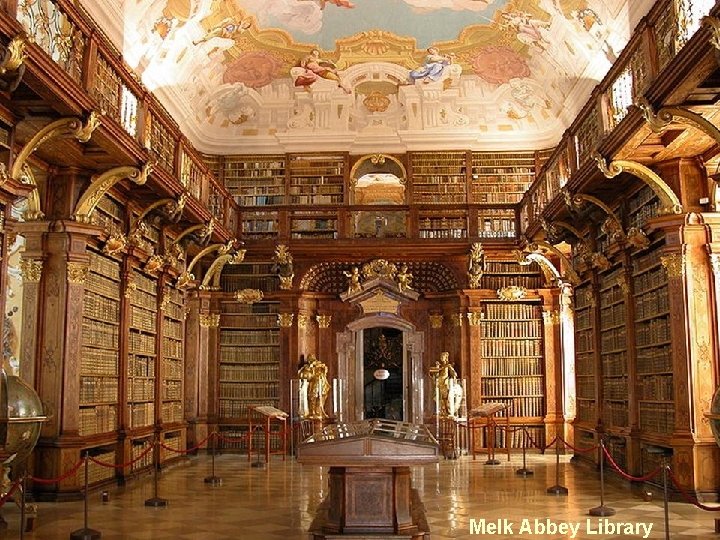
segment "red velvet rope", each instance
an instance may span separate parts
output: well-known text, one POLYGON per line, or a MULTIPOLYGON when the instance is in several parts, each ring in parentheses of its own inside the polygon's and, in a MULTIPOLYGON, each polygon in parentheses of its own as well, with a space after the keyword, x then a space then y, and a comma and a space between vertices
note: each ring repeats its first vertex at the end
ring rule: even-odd
POLYGON ((585 453, 593 451, 598 449, 600 445, 595 445, 591 447, 582 449, 583 448, 576 447, 572 445, 566 441, 564 439, 560 438, 561 442, 566 446, 575 452, 580 453, 585 453))
POLYGON ((30 477, 31 481, 41 484, 51 484, 58 483, 66 479, 75 474, 84 463, 86 458, 81 458, 70 470, 61 476, 57 478, 48 479, 44 479, 35 477, 30 477))
POLYGON ((20 485, 22 481, 22 477, 13 483, 7 493, 1 497, 0 498, 0 507, 2 507, 5 503, 12 495, 17 489, 20 485))
POLYGON ((694 497, 687 493, 680 485, 672 470, 668 466, 667 470, 671 480, 676 489, 685 500, 689 503, 694 505, 702 510, 711 511, 715 512, 720 511, 720 506, 716 507, 710 507, 705 505, 701 503, 694 497))
POLYGON ((119 464, 114 464, 103 462, 98 460, 93 457, 87 457, 90 461, 100 466, 108 468, 123 469, 131 466, 143 458, 154 448, 150 445, 140 454, 136 457, 130 461, 125 463, 119 464))
POLYGON ((217 434, 214 432, 204 439, 197 444, 193 447, 185 450, 177 449, 164 445, 166 444, 160 443, 161 447, 168 451, 171 451, 180 454, 188 454, 196 451, 205 444, 209 440, 217 434))
POLYGON ((246 436, 234 437, 226 437, 217 433, 216 432, 216 437, 221 441, 233 444, 233 443, 237 443, 242 441, 246 439, 246 436))
POLYGON ((553 439, 544 447, 540 446, 536 442, 532 437, 526 427, 522 428, 526 435, 532 446, 542 451, 544 451, 553 446, 554 443, 558 440, 557 436, 553 439))
POLYGON ((606 457, 613 468, 624 478, 631 481, 636 481, 640 482, 649 481, 660 473, 663 467, 659 467, 646 475, 641 477, 637 477, 630 475, 623 471, 615 461, 612 456, 603 444, 603 452, 606 457))

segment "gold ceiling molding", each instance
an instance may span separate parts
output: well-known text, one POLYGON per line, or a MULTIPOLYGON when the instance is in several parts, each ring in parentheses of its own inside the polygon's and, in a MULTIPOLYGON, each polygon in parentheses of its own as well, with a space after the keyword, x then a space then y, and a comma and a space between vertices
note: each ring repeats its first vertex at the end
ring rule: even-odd
POLYGON ((390 32, 382 30, 369 30, 336 41, 336 51, 331 55, 339 69, 346 69, 351 66, 362 63, 382 61, 400 65, 409 69, 413 69, 422 64, 423 54, 418 54, 416 38, 402 37, 390 32))
POLYGON ((595 151, 592 155, 602 173, 608 178, 614 178, 623 172, 627 172, 638 178, 647 184, 658 196, 662 205, 660 212, 666 214, 681 214, 683 210, 681 203, 677 196, 669 186, 664 181, 660 176, 646 166, 636 162, 627 160, 615 160, 608 163, 602 155, 595 151))
POLYGON ((125 166, 116 167, 92 178, 91 183, 81 197, 76 206, 72 217, 77 221, 83 223, 90 223, 92 214, 100 200, 113 186, 124 179, 128 179, 137 185, 141 185, 145 184, 154 166, 153 161, 148 161, 141 170, 136 167, 125 166))
POLYGON ((101 114, 93 110, 84 124, 80 118, 74 117, 65 117, 52 122, 39 130, 22 148, 14 160, 9 176, 15 180, 20 181, 26 163, 31 154, 40 146, 49 140, 56 139, 74 138, 83 143, 88 141, 94 131, 101 123, 101 114))

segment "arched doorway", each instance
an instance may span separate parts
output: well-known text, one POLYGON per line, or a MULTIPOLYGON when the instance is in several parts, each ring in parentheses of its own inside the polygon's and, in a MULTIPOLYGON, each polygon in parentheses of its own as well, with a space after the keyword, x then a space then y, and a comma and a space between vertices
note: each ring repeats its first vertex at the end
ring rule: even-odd
POLYGON ((344 332, 337 334, 338 377, 346 383, 346 395, 343 421, 355 421, 373 417, 388 418, 410 422, 421 423, 423 418, 423 382, 422 359, 424 350, 423 333, 416 330, 411 323, 395 315, 383 313, 364 317, 349 324, 344 332), (389 340, 397 350, 389 351, 389 357, 397 366, 390 369, 390 378, 378 384, 369 379, 383 353, 379 353, 381 335, 385 335, 385 341, 389 340))

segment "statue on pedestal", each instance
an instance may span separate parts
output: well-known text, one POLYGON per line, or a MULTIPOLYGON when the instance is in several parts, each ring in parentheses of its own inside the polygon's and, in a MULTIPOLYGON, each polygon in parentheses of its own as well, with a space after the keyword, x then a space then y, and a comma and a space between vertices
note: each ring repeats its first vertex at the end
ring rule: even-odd
POLYGON ((315 355, 311 354, 307 357, 307 362, 298 370, 298 376, 301 381, 300 386, 300 411, 306 410, 305 418, 315 420, 323 420, 328 416, 325 412, 325 405, 330 389, 330 385, 327 376, 328 368, 324 363, 317 359, 315 355))
POLYGON ((463 397, 463 389, 458 379, 457 373, 449 361, 449 352, 442 352, 440 358, 430 372, 435 375, 436 381, 439 416, 445 418, 453 418, 457 416, 463 397))

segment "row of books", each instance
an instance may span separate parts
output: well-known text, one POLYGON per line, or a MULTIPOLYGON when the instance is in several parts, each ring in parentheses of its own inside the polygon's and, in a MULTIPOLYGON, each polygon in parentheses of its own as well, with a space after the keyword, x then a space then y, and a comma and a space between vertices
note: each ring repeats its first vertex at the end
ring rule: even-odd
POLYGON ((270 383, 258 382, 251 382, 250 384, 240 381, 231 383, 227 382, 221 382, 219 386, 219 398, 236 399, 277 399, 279 396, 279 385, 275 382, 270 383))
POLYGON ((593 313, 589 309, 575 310, 575 325, 576 331, 581 331, 591 329, 593 324, 593 313))
POLYGON ((113 280, 101 275, 90 272, 85 284, 85 289, 90 291, 107 297, 114 300, 119 301, 119 282, 113 280))
POLYGON ((275 291, 279 289, 279 281, 277 277, 273 275, 261 276, 235 275, 224 272, 221 276, 221 287, 223 291, 233 292, 243 288, 259 289, 266 293, 275 291))
POLYGON ((149 311, 154 312, 157 310, 157 304, 156 295, 143 291, 139 289, 133 289, 130 293, 131 304, 138 307, 141 307, 149 311))
POLYGON ((485 309, 484 313, 487 319, 500 320, 507 320, 530 319, 534 325, 538 321, 539 313, 538 306, 530 304, 516 303, 487 303, 483 305, 485 309))
POLYGON ((620 327, 617 327, 610 330, 601 331, 601 345, 602 351, 617 351, 621 349, 625 349, 627 347, 626 330, 625 325, 620 327))
POLYGON ((244 419, 248 418, 248 407, 252 405, 264 405, 277 407, 279 403, 279 399, 236 400, 232 399, 221 399, 219 402, 218 411, 220 418, 240 418, 244 419))
POLYGON ((155 392, 155 379, 146 379, 128 378, 128 401, 135 402, 154 400, 155 392))
POLYGON ((272 302, 257 302, 253 304, 241 304, 233 301, 231 302, 224 302, 222 306, 223 314, 226 315, 258 315, 277 314, 279 310, 279 304, 272 302))
POLYGON ((539 357, 507 357, 502 356, 491 358, 483 358, 481 366, 482 377, 505 377, 542 375, 543 371, 543 359, 539 357))
POLYGON ((254 157, 250 156, 239 156, 237 157, 226 157, 223 166, 226 173, 234 170, 249 171, 263 171, 268 169, 281 170, 285 169, 285 161, 283 156, 280 156, 271 158, 263 156, 254 157), (257 161, 248 161, 248 159, 254 159, 257 161))
POLYGON ((140 355, 155 355, 155 344, 156 340, 154 335, 139 333, 131 330, 128 337, 130 353, 140 355))
POLYGON ((659 288, 635 297, 635 315, 636 321, 643 319, 667 314, 670 310, 668 288, 666 287, 659 288))
POLYGON ((649 400, 670 401, 674 401, 674 389, 673 376, 670 374, 666 375, 646 375, 638 379, 639 397, 640 400, 649 400))
POLYGON ((181 359, 171 358, 163 358, 163 376, 168 379, 174 379, 179 380, 183 379, 183 363, 181 359))
POLYGON ((153 377, 155 373, 155 359, 142 356, 138 356, 130 355, 129 358, 128 375, 135 377, 153 377))
POLYGON ((627 400, 629 392, 627 374, 623 377, 617 378, 603 378, 603 395, 605 400, 627 400))
POLYGON ((220 337, 220 345, 279 345, 279 332, 276 330, 256 330, 252 331, 244 330, 236 330, 222 329, 220 337))
POLYGON ((577 406, 576 417, 578 421, 595 424, 597 418, 595 406, 595 401, 578 400, 576 406, 577 406))
POLYGON ((182 359, 183 355, 183 341, 178 340, 174 338, 163 337, 163 345, 162 352, 163 356, 174 359, 182 359))
MULTIPOLYGON (((87 479, 89 485, 109 480, 115 477, 115 469, 110 467, 106 467, 98 464, 90 460, 87 465, 87 479)), ((116 452, 113 450, 107 450, 97 454, 92 454, 94 459, 100 462, 110 464, 115 464, 116 460, 116 452)), ((75 481, 76 485, 84 486, 85 480, 85 467, 80 467, 75 475, 75 481)))
POLYGON ((222 347, 220 351, 220 361, 223 363, 247 363, 251 364, 258 363, 264 364, 278 362, 279 360, 279 349, 277 346, 255 347, 251 349, 247 349, 239 347, 231 347, 222 347))
POLYGON ((182 393, 182 382, 179 380, 162 380, 162 400, 179 400, 183 398, 182 393))
POLYGON ((483 358, 492 357, 501 357, 505 358, 512 357, 526 357, 543 356, 542 340, 538 339, 498 339, 491 340, 482 340, 480 344, 480 352, 483 358))
POLYGON ((264 365, 236 365, 220 364, 219 377, 221 380, 236 381, 277 381, 279 378, 279 364, 273 363, 269 363, 264 365))
POLYGON ((92 280, 101 276, 116 283, 120 281, 120 265, 118 260, 103 255, 92 250, 88 250, 89 256, 89 266, 90 272, 88 276, 89 280, 92 280))
POLYGON ((242 221, 242 228, 243 232, 247 233, 270 232, 278 232, 278 221, 275 219, 262 220, 256 219, 254 220, 246 220, 242 221))
POLYGON ((153 452, 145 453, 152 443, 148 437, 143 439, 133 439, 130 449, 130 457, 132 462, 131 471, 136 471, 150 467, 153 463, 153 452))
POLYGON ((636 279, 639 277, 639 274, 659 266, 661 262, 661 251, 657 249, 647 253, 647 254, 640 256, 633 257, 633 274, 636 279))
POLYGON ((603 374, 606 376, 618 376, 627 375, 627 362, 626 351, 620 351, 622 352, 603 354, 602 359, 603 374))
POLYGON ((119 300, 111 299, 97 294, 90 290, 86 290, 83 296, 83 316, 90 319, 98 319, 109 322, 119 322, 119 300))
POLYGON ((673 370, 672 361, 672 354, 670 344, 665 344, 655 347, 647 347, 636 350, 637 360, 637 370, 639 374, 647 374, 665 372, 669 372, 673 370))
POLYGON ((164 323, 170 322, 171 320, 176 321, 180 321, 184 319, 185 313, 183 305, 172 301, 165 304, 163 309, 164 319, 164 323))
POLYGON ((157 292, 157 281, 148 277, 142 273, 137 270, 133 270, 133 283, 135 283, 137 290, 141 291, 150 295, 155 296, 157 292))
POLYGON ((161 408, 162 417, 161 418, 164 423, 175 423, 183 421, 183 407, 181 401, 173 401, 171 402, 166 402, 162 403, 161 408))
POLYGON ((627 404, 614 402, 606 402, 603 403, 602 419, 605 426, 626 427, 629 425, 629 412, 627 404))
POLYGON ((675 412, 673 404, 655 403, 645 403, 641 402, 639 405, 639 424, 642 431, 665 434, 673 433, 675 425, 675 412))
POLYGON ((118 353, 117 349, 103 349, 92 347, 81 347, 80 369, 81 373, 85 373, 97 375, 102 375, 117 376, 118 372, 118 353))
POLYGON ((90 404, 102 402, 111 403, 118 403, 118 378, 86 376, 80 376, 80 387, 79 398, 80 404, 90 404))
POLYGON ((163 337, 167 339, 167 338, 171 338, 175 340, 183 340, 183 327, 182 323, 176 320, 168 319, 166 317, 163 321, 163 337))
POLYGON ((419 230, 419 238, 423 239, 466 238, 467 236, 467 230, 457 228, 455 229, 419 230))
POLYGON ((636 274, 633 279, 634 287, 634 293, 638 295, 642 294, 646 291, 660 287, 667 284, 667 275, 665 270, 660 266, 655 266, 644 272, 639 274, 636 274))
POLYGON ((79 436, 85 436, 113 431, 117 428, 117 405, 98 405, 91 407, 81 407, 79 413, 79 436))
POLYGON ((343 202, 343 198, 342 194, 334 195, 319 194, 315 195, 291 195, 289 199, 289 204, 300 204, 304 205, 313 204, 340 204, 343 202))
POLYGON ((97 321, 84 319, 82 324, 81 337, 83 345, 90 345, 98 347, 117 350, 119 341, 119 329, 117 325, 112 325, 97 321))
POLYGON ((637 346, 645 346, 657 344, 663 344, 669 341, 671 335, 669 317, 663 317, 661 318, 653 319, 636 324, 636 328, 635 333, 637 346))
POLYGON ((481 386, 483 395, 487 397, 492 396, 502 396, 506 397, 523 396, 540 396, 544 395, 544 378, 541 376, 522 376, 524 377, 500 378, 502 377, 486 378, 482 379, 481 386))
POLYGON ((600 327, 601 331, 622 324, 626 324, 626 315, 625 304, 624 303, 617 303, 610 306, 605 306, 601 307, 600 316, 600 327))
POLYGON ((154 416, 155 407, 153 402, 148 403, 138 403, 129 405, 129 409, 130 427, 134 428, 153 425, 155 421, 154 416))
POLYGON ((141 309, 134 305, 132 305, 130 309, 130 324, 132 328, 154 333, 156 332, 156 318, 155 313, 144 309, 141 309))
POLYGON ((245 196, 241 196, 231 193, 235 201, 240 207, 255 206, 280 205, 285 204, 285 195, 267 195, 245 196))
POLYGON ((577 378, 576 385, 578 396, 587 397, 595 397, 595 387, 596 381, 594 378, 586 377, 577 378))
POLYGON ((542 337, 542 326, 539 320, 529 320, 525 321, 494 319, 485 319, 480 321, 483 332, 483 337, 490 338, 519 338, 538 339, 542 337))
POLYGON ((576 350, 576 375, 581 376, 595 376, 595 358, 594 353, 578 352, 576 350))
POLYGON ((414 197, 416 202, 426 204, 448 204, 465 203, 465 195, 440 194, 432 193, 421 193, 415 192, 414 197))
POLYGON ((511 397, 483 396, 483 402, 498 402, 505 403, 510 406, 506 409, 498 412, 495 416, 502 417, 542 417, 545 413, 544 404, 545 398, 541 396, 521 397, 511 397))
POLYGON ((508 433, 504 430, 496 429, 494 433, 490 434, 487 427, 477 427, 473 428, 472 440, 475 451, 489 447, 490 442, 490 437, 493 437, 493 444, 494 448, 501 449, 511 448, 512 449, 525 448, 529 449, 533 448, 533 443, 539 446, 545 446, 545 430, 544 426, 526 426, 527 434, 521 429, 516 429, 508 433))
POLYGON ((478 238, 513 238, 517 235, 513 225, 513 228, 493 230, 481 229, 478 232, 478 238))

